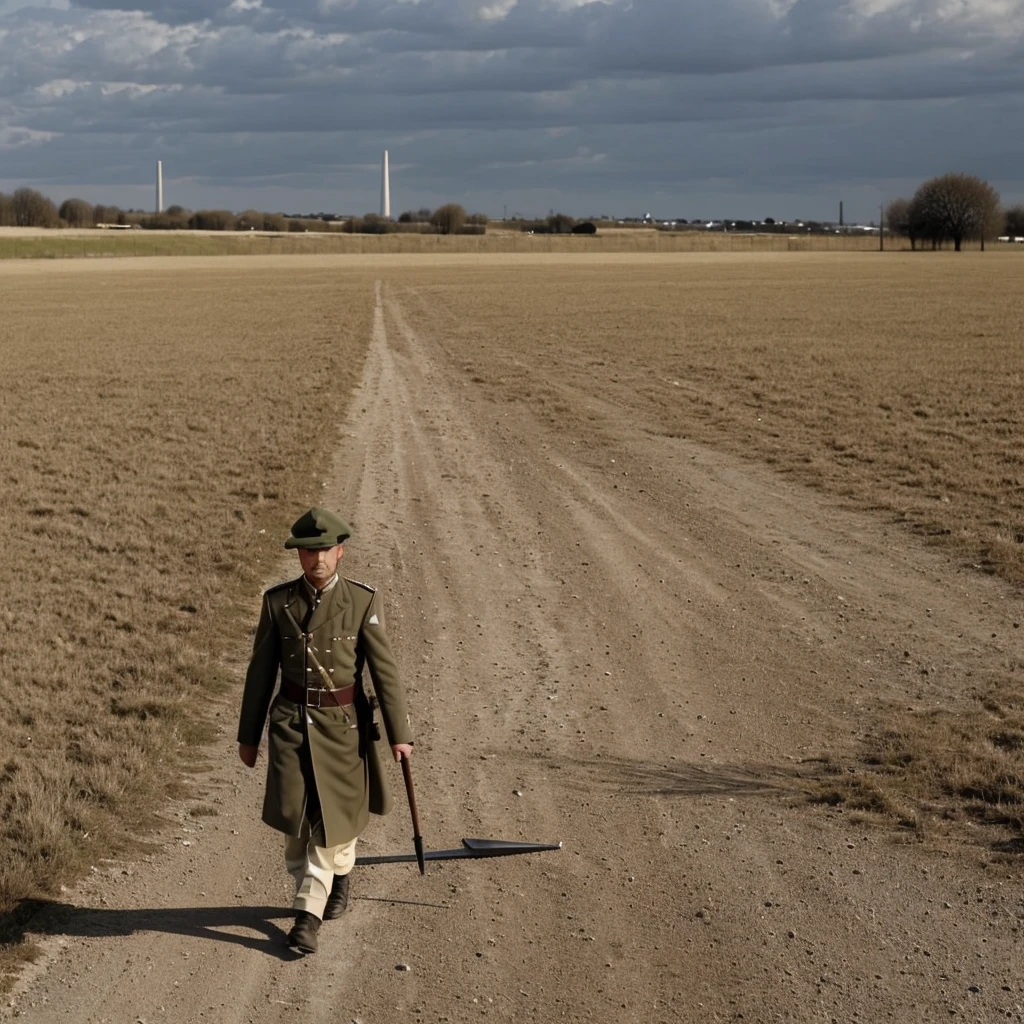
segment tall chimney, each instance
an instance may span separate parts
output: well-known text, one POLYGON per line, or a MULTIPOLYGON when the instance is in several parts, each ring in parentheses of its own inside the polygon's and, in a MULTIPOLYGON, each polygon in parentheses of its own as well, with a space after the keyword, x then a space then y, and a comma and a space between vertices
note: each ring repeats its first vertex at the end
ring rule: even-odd
POLYGON ((839 226, 842 227, 844 226, 843 201, 840 201, 839 208, 839 226))
POLYGON ((156 214, 162 213, 163 209, 163 188, 162 165, 162 161, 158 160, 156 166, 156 214))
POLYGON ((380 214, 384 219, 390 220, 391 216, 390 201, 389 158, 387 149, 383 152, 382 167, 381 193, 380 214))

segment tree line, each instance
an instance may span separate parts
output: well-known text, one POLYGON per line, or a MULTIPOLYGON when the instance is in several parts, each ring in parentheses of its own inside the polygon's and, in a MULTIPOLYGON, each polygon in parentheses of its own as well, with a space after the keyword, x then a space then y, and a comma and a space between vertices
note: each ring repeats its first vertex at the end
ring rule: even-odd
POLYGON ((534 234, 567 234, 592 235, 597 233, 597 227, 591 220, 578 221, 570 215, 558 212, 552 212, 548 217, 540 220, 520 220, 519 225, 521 231, 534 234))
POLYGON ((485 234, 488 218, 482 214, 468 214, 460 204, 446 203, 434 210, 406 211, 394 222, 371 212, 362 217, 338 218, 331 215, 293 216, 250 209, 239 213, 219 209, 194 211, 175 205, 160 213, 121 209, 116 206, 90 203, 78 198, 69 198, 59 206, 37 190, 25 187, 8 194, 0 193, 0 227, 63 228, 90 228, 103 225, 162 230, 301 232, 338 230, 351 233, 386 233, 403 231, 430 232, 441 234, 485 234))
POLYGON ((955 250, 960 251, 965 240, 979 240, 983 249, 986 240, 1002 235, 1017 237, 1024 236, 1024 205, 1003 209, 998 192, 986 181, 974 175, 950 173, 925 181, 910 199, 898 198, 889 203, 885 211, 885 225, 889 233, 907 238, 915 251, 918 243, 930 243, 932 249, 941 248, 943 244, 952 242, 955 250))

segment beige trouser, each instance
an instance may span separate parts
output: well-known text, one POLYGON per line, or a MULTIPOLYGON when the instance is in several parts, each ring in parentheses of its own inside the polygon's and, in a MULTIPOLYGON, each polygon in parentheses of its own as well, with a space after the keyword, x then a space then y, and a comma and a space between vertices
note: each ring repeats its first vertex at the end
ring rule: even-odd
POLYGON ((286 836, 285 853, 286 868, 296 881, 296 892, 292 909, 306 911, 322 919, 326 902, 332 888, 334 876, 348 874, 354 866, 356 857, 356 839, 334 847, 317 846, 315 840, 324 834, 319 828, 311 837, 306 826, 301 837, 286 836))

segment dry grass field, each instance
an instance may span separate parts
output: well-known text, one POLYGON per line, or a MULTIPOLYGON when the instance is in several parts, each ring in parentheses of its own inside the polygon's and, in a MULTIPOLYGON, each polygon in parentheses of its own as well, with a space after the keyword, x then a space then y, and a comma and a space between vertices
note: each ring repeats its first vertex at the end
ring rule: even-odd
MULTIPOLYGON (((614 447, 616 420, 640 424, 653 436, 687 437, 762 463, 880 516, 929 544, 938 545, 965 569, 998 574, 1019 587, 1024 585, 1024 347, 1024 307, 1018 297, 1024 258, 1011 252, 959 259, 953 254, 727 256, 570 268, 520 266, 501 276, 485 268, 459 272, 418 272, 412 280, 414 317, 476 380, 504 401, 528 405, 566 436, 587 438, 600 452, 614 447)), ((964 680, 967 707, 918 715, 893 714, 876 723, 863 757, 877 769, 870 777, 826 779, 820 795, 910 821, 922 805, 1024 825, 1024 696, 1020 688, 1023 663, 1012 658, 993 664, 987 678, 964 680)))
POLYGON ((91 273, 0 276, 3 316, 0 320, 0 573, 4 595, 0 617, 0 689, 6 709, 0 728, 0 912, 30 894, 49 892, 127 842, 195 764, 194 742, 209 735, 215 695, 236 667, 224 658, 243 656, 252 596, 266 575, 256 544, 265 529, 278 532, 296 508, 319 494, 318 462, 337 445, 336 427, 353 375, 358 375, 372 313, 372 289, 358 278, 313 271, 295 276, 268 270, 242 273, 219 267, 185 274, 90 268, 91 273))
MULTIPOLYGON (((260 773, 246 773, 232 753, 236 693, 261 585, 280 574, 280 536, 297 511, 322 495, 352 516, 361 556, 392 602, 388 613, 417 721, 417 781, 433 842, 470 834, 566 839, 562 853, 493 869, 479 865, 415 875, 361 873, 361 902, 324 943, 343 971, 347 1017, 391 1019, 494 1003, 494 1019, 677 1020, 756 1018, 770 990, 783 1020, 870 1019, 882 988, 897 1020, 929 1019, 955 1001, 965 933, 987 942, 986 1011, 1010 1005, 1003 964, 1019 959, 1018 937, 994 931, 970 870, 930 854, 983 821, 1024 827, 1024 721, 1019 594, 1024 572, 1021 254, 725 253, 387 255, 14 262, 0 266, 0 586, 0 698, 0 907, 8 936, 21 936, 32 902, 136 843, 173 793, 214 822, 196 844, 162 851, 151 879, 113 877, 90 910, 61 905, 51 934, 80 936, 43 986, 53 999, 13 1011, 49 1024, 71 990, 104 1020, 111 986, 130 1017, 225 1015, 223 978, 239 977, 237 1012, 270 1024, 282 996, 322 1021, 341 1017, 331 1000, 300 1004, 304 983, 274 950, 278 841, 255 821, 260 773), (209 804, 189 789, 210 737, 219 787, 209 804), (927 899, 946 906, 957 924, 919 916, 927 899), (928 965, 895 971, 926 947, 928 965)), ((409 828, 399 813, 370 842, 378 853, 409 828)))
POLYGON ((959 260, 954 254, 816 255, 693 258, 677 261, 532 268, 521 264, 503 275, 486 269, 416 272, 422 323, 505 396, 543 406, 552 422, 576 422, 582 413, 599 425, 593 399, 618 408, 661 435, 684 436, 729 448, 890 518, 957 553, 965 562, 1024 586, 1024 406, 1019 399, 1024 381, 1024 309, 1017 297, 1024 259, 1011 253, 959 260))
POLYGON ((591 253, 851 251, 876 251, 877 239, 854 236, 809 236, 682 233, 666 233, 647 228, 609 229, 596 236, 545 236, 498 229, 483 236, 444 236, 429 234, 349 235, 338 232, 277 234, 257 232, 132 231, 12 229, 0 229, 0 259, 68 259, 107 257, 349 254, 354 255, 400 254, 517 253, 523 254, 546 253, 568 254, 591 253))

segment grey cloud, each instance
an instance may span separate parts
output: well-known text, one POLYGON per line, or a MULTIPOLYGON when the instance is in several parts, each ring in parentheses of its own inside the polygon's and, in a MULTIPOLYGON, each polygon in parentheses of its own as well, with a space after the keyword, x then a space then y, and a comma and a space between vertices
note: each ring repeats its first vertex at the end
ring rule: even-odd
MULTIPOLYGON (((974 3, 951 7, 932 0, 904 0, 870 14, 858 0, 797 0, 784 11, 777 0, 617 0, 564 8, 537 0, 519 0, 502 19, 484 20, 478 13, 487 4, 462 0, 421 0, 417 3, 386 3, 364 0, 333 4, 304 0, 284 4, 268 0, 259 9, 242 12, 225 3, 179 2, 125 5, 125 9, 142 8, 156 20, 168 24, 206 22, 215 26, 243 22, 259 32, 306 29, 360 35, 369 52, 452 52, 535 49, 585 53, 589 66, 670 71, 723 71, 783 64, 866 58, 926 51, 947 46, 962 48, 990 43, 1008 34, 1019 38, 1024 24, 1024 2, 974 3)), ((119 5, 99 0, 77 5, 97 10, 117 9, 119 5)))
POLYGON ((422 197, 450 195, 453 180, 471 197, 515 188, 520 196, 612 197, 635 187, 673 202, 687 189, 752 195, 825 181, 874 181, 928 174, 963 139, 959 167, 977 159, 979 172, 1019 182, 1024 145, 1009 135, 1007 118, 1024 91, 1024 2, 900 0, 867 17, 865 0, 615 0, 572 7, 538 0, 521 0, 502 18, 483 19, 478 11, 493 0, 420 0, 419 4, 265 0, 260 8, 175 0, 138 11, 90 0, 67 10, 22 9, 4 19, 0 32, 0 147, 5 175, 39 181, 134 181, 153 157, 171 155, 184 187, 264 195, 317 194, 317 182, 335 181, 340 196, 356 196, 381 147, 401 134, 410 140, 392 150, 393 163, 405 162, 422 197))
MULTIPOLYGON (((922 2, 901 4, 886 14, 856 21, 850 3, 800 0, 782 19, 771 15, 766 0, 637 0, 632 5, 595 3, 564 11, 521 1, 504 20, 485 26, 467 15, 467 5, 453 0, 423 0, 419 3, 377 6, 360 1, 334 8, 288 8, 287 31, 281 11, 254 11, 251 24, 216 25, 214 21, 186 22, 191 6, 155 10, 170 22, 108 10, 48 19, 33 27, 29 22, 0 43, 0 55, 11 52, 0 74, 6 92, 65 77, 98 81, 217 86, 239 92, 303 90, 314 80, 321 89, 337 84, 353 95, 457 92, 467 90, 535 92, 570 88, 580 82, 618 77, 707 75, 828 64, 830 75, 843 76, 843 63, 896 55, 930 55, 935 63, 929 77, 938 79, 949 67, 961 74, 960 53, 971 46, 982 47, 989 67, 1001 67, 999 50, 1024 35, 1024 3, 1019 21, 924 18, 922 2), (356 33, 343 40, 311 32, 310 25, 342 31, 354 20, 356 33), (282 19, 274 32, 260 26, 273 15, 282 19), (940 52, 955 43, 957 55, 940 52)), ((805 96, 813 97, 816 76, 808 75, 805 96)))

